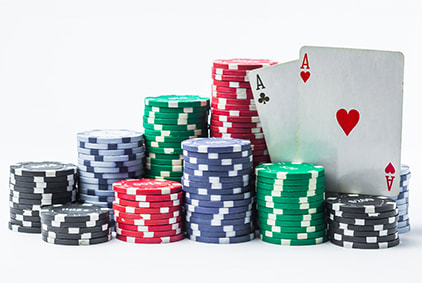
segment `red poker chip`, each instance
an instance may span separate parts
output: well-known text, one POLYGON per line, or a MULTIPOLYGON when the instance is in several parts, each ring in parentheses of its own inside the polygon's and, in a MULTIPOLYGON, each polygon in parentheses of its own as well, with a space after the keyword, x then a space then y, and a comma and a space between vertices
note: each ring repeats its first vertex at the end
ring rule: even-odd
POLYGON ((213 91, 212 93, 212 97, 227 99, 238 99, 245 100, 250 99, 252 100, 254 98, 252 94, 239 94, 229 93, 217 92, 213 91))
POLYGON ((182 199, 183 193, 182 191, 177 193, 165 195, 130 195, 122 193, 115 193, 115 196, 120 199, 123 199, 133 201, 142 201, 153 202, 170 201, 180 199, 182 199))
POLYGON ((225 115, 220 115, 213 113, 212 112, 211 119, 211 120, 218 121, 226 122, 245 123, 259 123, 260 121, 259 116, 241 117, 233 117, 225 115))
POLYGON ((277 64, 275 61, 267 59, 252 59, 240 58, 236 58, 234 59, 222 59, 214 60, 213 63, 213 67, 216 68, 226 69, 233 70, 250 70, 266 66, 277 64))
POLYGON ((263 149, 265 150, 254 150, 252 154, 253 154, 254 158, 256 155, 257 157, 264 156, 268 156, 269 154, 267 149, 263 149))
POLYGON ((210 132, 210 136, 213 137, 232 138, 243 139, 248 140, 252 143, 250 144, 265 144, 265 140, 263 134, 262 135, 258 134, 230 134, 226 133, 210 132))
POLYGON ((113 202, 113 209, 116 210, 123 212, 130 213, 148 214, 165 213, 169 213, 175 211, 181 210, 181 206, 162 207, 156 208, 143 208, 127 206, 123 206, 115 202, 113 202))
POLYGON ((143 226, 167 225, 183 221, 182 220, 182 218, 183 217, 180 216, 176 217, 163 219, 151 220, 137 219, 125 218, 115 217, 115 221, 119 223, 132 225, 143 226))
POLYGON ((253 95, 253 93, 250 87, 244 88, 236 88, 220 86, 212 85, 212 91, 215 92, 228 93, 242 95, 253 95))
POLYGON ((262 126, 261 123, 245 123, 227 122, 223 122, 210 119, 210 125, 220 127, 224 127, 243 128, 251 128, 260 127, 262 126))
POLYGON ((173 236, 182 233, 182 229, 177 229, 165 231, 147 232, 139 232, 128 230, 117 228, 116 229, 116 234, 119 235, 131 237, 148 238, 155 238, 173 236))
POLYGON ((134 213, 128 213, 116 210, 114 210, 114 216, 117 217, 128 219, 132 219, 153 220, 159 220, 173 218, 181 216, 181 214, 180 210, 175 211, 167 213, 144 214, 134 213))
POLYGON ((234 99, 220 98, 213 95, 211 99, 211 102, 217 104, 222 104, 241 105, 254 105, 256 104, 254 100, 255 99, 234 99))
POLYGON ((267 156, 253 156, 253 164, 257 163, 262 164, 262 163, 266 163, 270 162, 270 158, 269 155, 267 156))
POLYGON ((182 222, 179 222, 174 224, 164 225, 144 226, 136 225, 124 224, 116 222, 116 228, 118 228, 132 231, 145 232, 167 231, 170 230, 181 229, 183 225, 182 222))
POLYGON ((144 208, 157 208, 166 207, 179 206, 183 203, 182 202, 181 200, 165 201, 159 202, 153 202, 135 201, 127 200, 123 199, 115 198, 115 203, 120 204, 118 205, 126 206, 144 208))
POLYGON ((224 104, 219 104, 211 103, 211 107, 223 110, 243 110, 256 111, 257 109, 256 105, 242 105, 224 104))
POLYGON ((213 85, 220 86, 236 88, 246 88, 250 87, 250 83, 248 82, 239 82, 225 81, 213 80, 213 85))
POLYGON ((210 124, 210 129, 213 131, 217 131, 223 133, 232 133, 237 134, 235 133, 244 134, 253 134, 262 133, 262 127, 250 128, 234 128, 222 127, 218 127, 211 125, 210 124))
POLYGON ((253 151, 266 150, 267 148, 266 144, 265 143, 263 144, 251 144, 251 146, 253 151))
POLYGON ((212 113, 214 114, 226 116, 239 117, 258 116, 258 112, 257 111, 239 110, 227 110, 215 109, 216 108, 212 109, 212 113))
POLYGON ((224 75, 212 74, 213 81, 214 80, 224 81, 239 82, 249 82, 249 78, 246 76, 238 76, 224 75))
POLYGON ((248 70, 234 70, 218 68, 212 68, 212 74, 224 75, 235 76, 247 76, 248 72, 248 70))
POLYGON ((116 238, 122 241, 133 243, 154 244, 160 244, 174 242, 182 240, 186 236, 182 233, 177 235, 167 237, 151 238, 130 237, 117 234, 116 238))
POLYGON ((182 191, 182 185, 177 182, 168 180, 146 179, 136 179, 134 180, 124 180, 113 183, 113 189, 115 192, 122 193, 130 195, 164 195, 173 194, 182 191))

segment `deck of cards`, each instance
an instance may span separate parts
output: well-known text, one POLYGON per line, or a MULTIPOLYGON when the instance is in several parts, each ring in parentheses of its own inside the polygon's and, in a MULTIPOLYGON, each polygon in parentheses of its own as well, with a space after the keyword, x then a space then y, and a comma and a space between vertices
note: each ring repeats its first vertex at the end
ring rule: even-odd
POLYGON ((326 190, 330 192, 353 193, 393 196, 399 194, 400 186, 401 142, 403 90, 404 55, 399 52, 323 47, 303 46, 298 60, 253 70, 248 75, 272 162, 293 161, 315 163, 325 167, 326 177, 326 190))

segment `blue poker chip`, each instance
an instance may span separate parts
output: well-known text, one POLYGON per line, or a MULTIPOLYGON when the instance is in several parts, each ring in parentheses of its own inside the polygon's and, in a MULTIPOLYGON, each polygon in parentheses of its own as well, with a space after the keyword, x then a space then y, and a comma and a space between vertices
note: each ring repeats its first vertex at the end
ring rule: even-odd
POLYGON ((89 149, 82 148, 78 147, 77 149, 78 153, 86 155, 114 156, 129 155, 142 153, 146 152, 144 147, 139 147, 128 149, 109 150, 89 149))
POLYGON ((78 133, 77 136, 77 140, 79 141, 91 143, 131 143, 145 140, 144 139, 144 134, 140 132, 124 129, 97 129, 78 133))
POLYGON ((225 232, 213 232, 205 231, 195 230, 185 227, 185 229, 186 233, 199 237, 206 237, 219 238, 226 237, 224 238, 233 237, 237 237, 250 234, 254 230, 250 228, 242 230, 225 232))
POLYGON ((250 230, 254 229, 254 223, 252 222, 241 224, 235 225, 231 225, 217 226, 213 225, 201 224, 189 222, 188 221, 183 224, 185 224, 185 228, 188 228, 194 230, 205 232, 228 232, 244 230, 250 230))
POLYGON ((214 237, 201 237, 193 235, 187 233, 186 237, 191 240, 204 243, 222 244, 226 244, 241 243, 253 240, 255 237, 255 233, 251 233, 247 235, 235 237, 216 238, 214 237))
POLYGON ((214 194, 208 195, 204 195, 187 192, 185 194, 186 199, 187 198, 205 201, 228 201, 239 200, 243 200, 251 198, 252 194, 251 192, 241 193, 237 194, 221 195, 212 195, 214 194))
POLYGON ((183 155, 185 159, 187 157, 192 158, 197 158, 202 160, 206 159, 207 160, 214 160, 229 159, 248 158, 253 155, 252 154, 252 149, 242 151, 238 152, 222 153, 200 153, 195 151, 191 151, 183 150, 183 155))
POLYGON ((253 217, 253 211, 249 210, 245 212, 226 214, 218 214, 200 213, 188 211, 186 211, 186 216, 188 217, 195 218, 199 218, 205 220, 227 220, 240 219, 244 219, 248 217, 253 217))
POLYGON ((240 207, 249 205, 253 203, 254 203, 254 199, 250 198, 245 200, 240 200, 220 201, 204 201, 200 200, 192 199, 185 197, 185 203, 190 204, 194 206, 197 206, 209 208, 223 208, 240 207))
POLYGON ((115 195, 115 192, 112 190, 101 190, 91 189, 81 188, 79 187, 78 189, 81 194, 83 194, 93 196, 102 196, 111 197, 115 195))
POLYGON ((230 166, 242 164, 248 164, 252 162, 253 162, 253 157, 254 156, 250 155, 246 157, 234 158, 227 158, 215 159, 201 158, 185 156, 184 155, 184 159, 185 163, 189 163, 187 168, 197 169, 192 167, 195 165, 198 166, 198 165, 217 166, 230 166))
POLYGON ((409 219, 409 215, 407 214, 402 214, 404 215, 399 215, 398 219, 398 223, 403 222, 409 219))
POLYGON ((113 168, 118 167, 129 167, 142 165, 145 162, 142 158, 135 160, 126 161, 114 162, 94 161, 90 160, 86 160, 79 158, 78 159, 78 165, 86 166, 91 167, 113 168))
POLYGON ((231 165, 218 165, 198 164, 194 164, 190 163, 185 160, 184 164, 184 168, 191 170, 206 171, 219 172, 223 171, 225 172, 236 171, 238 172, 244 170, 253 168, 252 167, 252 162, 243 163, 231 165))
POLYGON ((194 152, 205 153, 225 153, 240 152, 246 150, 251 150, 251 145, 250 141, 245 140, 241 139, 213 138, 196 138, 194 139, 190 139, 183 141, 181 145, 183 150, 194 152))
POLYGON ((182 189, 186 192, 195 194, 208 196, 212 195, 223 196, 236 194, 240 194, 244 193, 251 192, 251 186, 243 186, 227 188, 219 189, 204 188, 190 187, 184 185, 182 189))
POLYGON ((120 166, 122 167, 95 167, 80 165, 78 165, 78 169, 81 171, 93 173, 115 174, 120 173, 126 173, 138 171, 144 169, 142 164, 143 163, 128 167, 120 166))
POLYGON ((204 218, 186 216, 186 221, 191 223, 191 224, 195 223, 196 224, 212 226, 220 226, 235 225, 239 225, 251 223, 254 219, 252 217, 248 217, 236 219, 222 219, 224 220, 218 219, 202 219, 204 218))
POLYGON ((95 185, 111 185, 115 182, 122 180, 122 178, 108 179, 95 178, 91 177, 86 177, 80 176, 79 179, 80 183, 95 185))
POLYGON ((204 181, 187 180, 183 178, 181 178, 181 183, 185 186, 193 188, 197 188, 216 189, 230 189, 238 187, 242 187, 249 186, 250 184, 249 180, 247 181, 242 181, 244 180, 231 182, 216 183, 212 183, 202 180, 204 181))
POLYGON ((106 150, 110 150, 129 149, 139 147, 143 147, 144 145, 143 141, 139 141, 130 143, 91 143, 79 141, 78 144, 79 148, 90 149, 106 150))
POLYGON ((81 178, 102 179, 110 179, 114 180, 119 179, 126 179, 130 178, 135 179, 139 178, 144 175, 144 170, 139 170, 134 172, 122 173, 96 173, 86 172, 81 170, 79 171, 80 177, 81 178))
POLYGON ((406 226, 399 228, 397 230, 399 234, 402 234, 410 231, 410 225, 406 225, 406 226))
POLYGON ((186 210, 193 212, 195 212, 207 214, 222 214, 239 213, 246 212, 252 209, 253 205, 251 204, 246 206, 242 206, 227 208, 217 208, 201 207, 188 204, 184 203, 186 204, 184 206, 186 210))
POLYGON ((108 202, 113 202, 115 198, 114 196, 98 196, 88 195, 81 193, 79 195, 79 200, 83 201, 84 202, 105 202, 110 203, 108 202))
POLYGON ((248 182, 251 178, 251 174, 247 174, 243 175, 226 177, 214 176, 210 176, 206 177, 202 176, 197 176, 186 173, 186 169, 184 169, 183 179, 189 181, 201 182, 216 183, 227 183, 244 182, 248 182))
POLYGON ((112 184, 99 184, 85 183, 80 181, 79 184, 78 188, 81 189, 91 189, 103 191, 112 191, 113 189, 112 184))
POLYGON ((141 153, 125 155, 91 155, 79 153, 78 156, 79 159, 86 161, 107 162, 124 162, 142 159, 145 157, 145 152, 141 152, 141 153))
POLYGON ((408 199, 410 194, 409 191, 403 191, 399 193, 396 197, 392 198, 393 199, 397 201, 398 200, 402 199, 406 199, 406 198, 408 199))
POLYGON ((405 205, 407 204, 408 206, 409 202, 409 198, 403 198, 401 199, 397 199, 396 202, 397 205, 405 205))
POLYGON ((397 223, 397 228, 402 228, 406 226, 410 225, 410 220, 408 219, 397 223))
POLYGON ((409 166, 405 164, 401 164, 400 173, 400 175, 406 175, 410 173, 410 168, 409 166))
POLYGON ((92 201, 84 201, 84 203, 87 203, 103 207, 111 209, 113 208, 113 202, 108 202, 92 201))
POLYGON ((219 177, 230 177, 230 178, 234 177, 238 177, 247 175, 249 176, 253 171, 252 167, 247 168, 240 170, 220 171, 195 170, 188 168, 185 165, 184 169, 184 173, 189 175, 190 176, 204 177, 208 178, 219 177))

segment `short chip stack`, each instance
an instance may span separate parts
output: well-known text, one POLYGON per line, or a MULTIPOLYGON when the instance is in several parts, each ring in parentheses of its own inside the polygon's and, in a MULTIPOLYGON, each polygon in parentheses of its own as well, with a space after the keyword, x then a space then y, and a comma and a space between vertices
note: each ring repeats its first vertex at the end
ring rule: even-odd
POLYGON ((46 162, 21 162, 10 166, 10 178, 9 182, 10 194, 9 202, 10 210, 9 230, 27 233, 41 233, 41 226, 40 211, 42 207, 48 205, 72 202, 76 200, 77 167, 75 165, 56 162, 44 161, 46 162))
POLYGON ((41 209, 42 235, 43 241, 53 244, 66 245, 90 245, 102 243, 111 240, 111 230, 109 226, 110 218, 109 213, 109 209, 91 204, 66 204, 62 205, 54 205, 41 209))
POLYGON ((212 113, 210 124, 210 137, 217 137, 247 139, 251 142, 253 151, 253 161, 255 165, 265 162, 270 162, 270 160, 254 99, 247 75, 248 71, 258 68, 275 64, 278 62, 265 59, 229 59, 227 60, 216 60, 213 62, 212 75, 213 80, 211 105, 212 113))
POLYGON ((253 221, 254 199, 251 193, 250 179, 252 171, 252 153, 250 141, 238 139, 210 138, 196 138, 182 142, 184 158, 184 173, 182 181, 183 189, 186 193, 185 198, 185 205, 186 215, 185 230, 189 239, 199 242, 223 244, 238 243, 249 241, 255 238, 253 221))
POLYGON ((397 207, 399 215, 397 227, 399 233, 405 233, 410 231, 410 221, 408 212, 409 206, 409 180, 411 177, 411 173, 408 165, 401 165, 400 188, 400 192, 397 197, 393 198, 396 202, 397 207))
POLYGON ((116 199, 113 205, 115 215, 117 239, 127 242, 153 244, 175 242, 183 239, 181 208, 183 192, 181 184, 170 180, 140 179, 134 180, 119 181, 113 184, 113 188, 115 192, 116 199))
POLYGON ((143 124, 145 131, 147 152, 148 152, 146 165, 147 169, 146 173, 148 178, 153 178, 171 180, 180 182, 183 172, 181 142, 186 139, 198 137, 208 137, 208 131, 209 98, 192 95, 164 95, 155 97, 145 97, 145 109, 143 119, 143 124))
POLYGON ((78 167, 80 176, 79 183, 79 200, 86 203, 89 203, 109 208, 112 214, 112 204, 114 200, 114 193, 112 189, 112 184, 117 181, 130 178, 143 178, 144 170, 145 151, 144 144, 144 137, 143 133, 135 131, 123 129, 100 129, 83 132, 77 134, 78 148, 78 167))
POLYGON ((326 223, 324 210, 325 188, 325 175, 324 168, 318 165, 306 163, 281 162, 258 165, 255 170, 257 180, 256 185, 258 220, 261 239, 266 242, 279 245, 289 245, 293 246, 302 245, 312 245, 321 243, 326 241, 326 223))
POLYGON ((376 249, 394 247, 400 243, 397 228, 398 212, 395 201, 387 197, 353 194, 338 194, 337 196, 327 197, 326 201, 329 227, 328 234, 330 241, 335 244, 344 247, 362 249, 376 249))

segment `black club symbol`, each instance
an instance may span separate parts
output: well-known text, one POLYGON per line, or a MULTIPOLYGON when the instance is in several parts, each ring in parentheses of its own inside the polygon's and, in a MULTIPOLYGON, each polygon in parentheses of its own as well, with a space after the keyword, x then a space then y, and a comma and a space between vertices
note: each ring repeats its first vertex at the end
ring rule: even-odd
POLYGON ((264 94, 266 93, 260 93, 260 98, 258 100, 259 104, 260 103, 266 104, 270 99, 269 97, 264 94))

